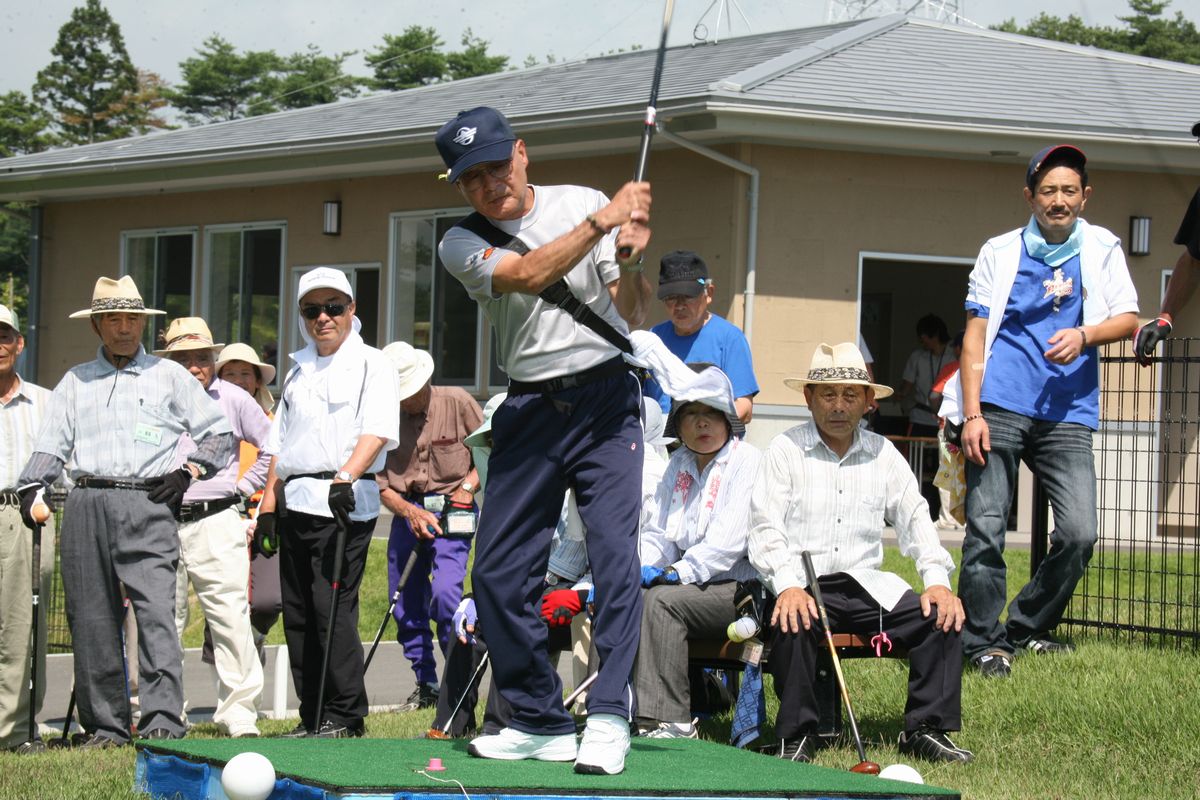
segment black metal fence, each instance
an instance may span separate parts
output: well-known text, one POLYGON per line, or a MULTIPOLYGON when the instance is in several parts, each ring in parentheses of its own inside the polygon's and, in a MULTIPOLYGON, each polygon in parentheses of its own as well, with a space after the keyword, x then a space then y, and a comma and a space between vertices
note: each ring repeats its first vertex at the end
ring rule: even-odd
MULTIPOLYGON (((1164 343, 1150 368, 1137 366, 1129 341, 1104 347, 1101 362, 1101 423, 1093 442, 1096 454, 1099 538, 1092 560, 1063 618, 1069 629, 1087 629, 1121 641, 1200 652, 1200 339, 1172 339, 1164 343)), ((1034 569, 1047 548, 1049 523, 1044 496, 1036 492, 1032 563, 1034 569)))

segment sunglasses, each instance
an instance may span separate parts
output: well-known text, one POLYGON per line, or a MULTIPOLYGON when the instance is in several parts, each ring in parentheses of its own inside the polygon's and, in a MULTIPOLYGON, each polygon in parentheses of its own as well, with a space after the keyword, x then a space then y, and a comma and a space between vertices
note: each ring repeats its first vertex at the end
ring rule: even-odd
POLYGON ((301 313, 304 318, 311 321, 316 321, 323 312, 331 318, 339 317, 344 314, 348 307, 348 304, 336 303, 318 304, 306 305, 301 308, 301 313))

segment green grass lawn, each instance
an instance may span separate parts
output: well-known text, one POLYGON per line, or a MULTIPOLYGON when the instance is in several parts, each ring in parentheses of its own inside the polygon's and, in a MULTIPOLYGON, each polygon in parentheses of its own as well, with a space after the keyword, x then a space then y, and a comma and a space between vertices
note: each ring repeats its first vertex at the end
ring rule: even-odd
MULTIPOLYGON (((976 753, 976 762, 965 766, 934 766, 912 761, 930 783, 960 790, 965 798, 1163 798, 1196 798, 1200 779, 1200 713, 1194 704, 1200 696, 1200 659, 1190 653, 1121 644, 1111 638, 1077 638, 1078 652, 1067 657, 1019 657, 1010 680, 984 680, 968 670, 963 683, 964 730, 954 739, 976 753)), ((82 800, 141 797, 132 792, 134 750, 128 748, 98 753, 55 752, 33 758, 0 753, 0 798, 78 798, 82 800)), ((902 661, 851 660, 843 664, 870 759, 884 765, 902 760, 895 748, 904 706, 906 670, 902 661)), ((387 607, 385 546, 376 541, 371 548, 360 629, 368 641, 387 607)), ((367 721, 369 737, 404 738, 422 735, 432 721, 431 709, 401 714, 372 715, 367 721)), ((849 742, 818 753, 818 764, 847 769, 859 760, 849 742)), ((1028 553, 1014 550, 1010 558, 1010 594, 1028 577, 1028 553)), ((703 723, 704 736, 720 742, 727 739, 729 720, 727 715, 703 723)), ((910 562, 889 549, 884 566, 914 580, 910 562)), ((260 722, 265 735, 284 733, 295 726, 295 720, 260 722)), ((213 725, 200 725, 190 735, 204 737, 217 735, 213 725)), ((768 718, 773 719, 776 704, 768 679, 768 718)), ((199 636, 196 622, 190 635, 199 636)))

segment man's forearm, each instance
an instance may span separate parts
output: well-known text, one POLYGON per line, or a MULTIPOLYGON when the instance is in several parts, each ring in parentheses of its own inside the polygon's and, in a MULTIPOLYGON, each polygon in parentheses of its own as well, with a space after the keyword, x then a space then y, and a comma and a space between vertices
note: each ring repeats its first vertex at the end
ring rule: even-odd
POLYGON ((618 312, 628 325, 633 329, 643 324, 648 312, 652 291, 652 287, 641 271, 633 272, 627 271, 621 266, 621 274, 618 280, 615 304, 618 312))
POLYGON ((1174 316, 1186 305, 1194 291, 1200 271, 1200 262, 1193 258, 1186 249, 1177 261, 1168 284, 1160 313, 1173 327, 1174 316))
POLYGON ((18 486, 23 486, 33 483, 41 483, 48 486, 58 478, 64 468, 64 462, 56 456, 48 453, 34 451, 31 455, 18 479, 18 486))
POLYGON ((356 477, 360 476, 369 470, 387 442, 386 438, 365 434, 360 436, 349 459, 342 465, 341 469, 349 472, 356 477))
POLYGON ((960 365, 960 378, 962 394, 961 401, 961 409, 964 416, 971 416, 980 413, 980 397, 983 371, 984 350, 987 318, 969 317, 964 335, 960 365))
POLYGON ((497 265, 492 277, 492 290, 499 293, 518 293, 537 295, 545 288, 567 274, 585 256, 604 234, 604 230, 585 219, 568 233, 522 256, 509 255, 497 265))
POLYGON ((1096 325, 1082 326, 1086 339, 1087 346, 1099 346, 1128 338, 1138 326, 1137 316, 1130 312, 1114 316, 1096 325))

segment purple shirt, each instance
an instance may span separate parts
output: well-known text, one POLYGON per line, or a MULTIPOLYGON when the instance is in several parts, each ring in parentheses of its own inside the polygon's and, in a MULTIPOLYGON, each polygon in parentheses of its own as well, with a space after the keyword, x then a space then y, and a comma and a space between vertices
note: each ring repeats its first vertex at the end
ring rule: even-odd
MULTIPOLYGON (((247 496, 264 487, 271 457, 263 451, 271 425, 271 420, 252 396, 234 384, 214 378, 207 389, 207 394, 218 402, 224 415, 232 428, 235 440, 248 442, 259 448, 259 458, 238 482, 237 477, 239 466, 239 447, 234 447, 225 465, 209 479, 193 482, 185 494, 184 502, 197 502, 225 498, 240 493, 247 496)), ((185 433, 181 437, 177 451, 178 465, 182 465, 197 448, 193 440, 185 433)))

